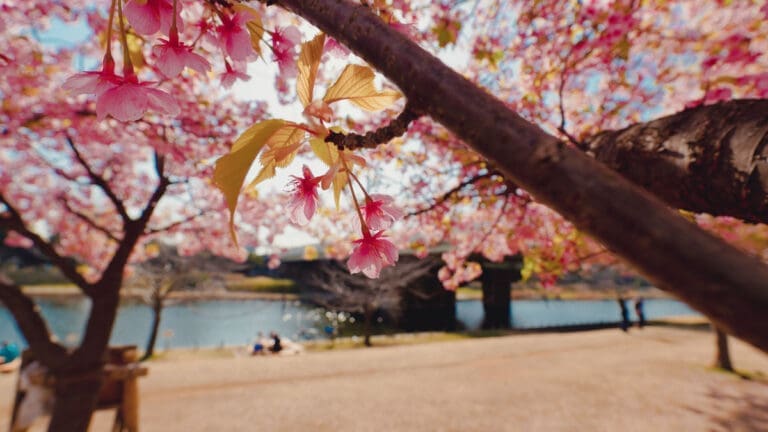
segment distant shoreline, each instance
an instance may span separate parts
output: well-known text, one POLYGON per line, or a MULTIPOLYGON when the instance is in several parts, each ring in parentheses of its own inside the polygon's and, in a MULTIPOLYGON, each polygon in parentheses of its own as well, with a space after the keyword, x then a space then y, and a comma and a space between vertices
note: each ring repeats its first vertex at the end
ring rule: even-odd
MULTIPOLYGON (((296 300, 300 299, 298 295, 290 293, 251 292, 239 291, 180 291, 169 294, 169 300, 264 300, 275 301, 296 300)), ((26 294, 35 297, 81 297, 85 295, 74 285, 36 285, 34 286, 24 286, 22 291, 26 294)), ((125 289, 120 292, 121 298, 136 299, 141 299, 145 294, 145 292, 129 289, 125 289)))
MULTIPOLYGON (((169 300, 255 300, 278 301, 291 301, 300 299, 300 295, 293 293, 284 293, 241 291, 179 291, 170 293, 169 300)), ((561 291, 544 292, 525 289, 513 288, 511 294, 511 300, 541 300, 560 301, 583 300, 616 300, 616 292, 608 289, 578 290, 576 291, 565 288, 561 291)), ((34 285, 23 287, 23 293, 35 297, 80 297, 85 295, 74 285, 34 285)), ((649 299, 669 299, 674 298, 665 292, 658 289, 647 289, 641 290, 631 289, 622 293, 623 297, 629 299, 639 296, 649 299)), ((478 290, 471 292, 460 290, 457 294, 457 301, 476 300, 482 300, 482 291, 478 290)), ((122 298, 139 300, 147 293, 137 290, 125 289, 120 292, 122 298)))

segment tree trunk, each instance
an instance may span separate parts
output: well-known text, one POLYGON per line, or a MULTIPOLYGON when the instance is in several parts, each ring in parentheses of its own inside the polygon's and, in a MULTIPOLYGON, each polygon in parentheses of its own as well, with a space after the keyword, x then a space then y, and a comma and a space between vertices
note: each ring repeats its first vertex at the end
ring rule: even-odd
POLYGON ((364 5, 342 0, 279 0, 278 4, 300 15, 348 47, 395 83, 405 95, 414 110, 428 115, 445 126, 500 170, 504 176, 529 192, 540 202, 560 213, 582 231, 589 234, 632 265, 661 288, 675 294, 730 333, 768 352, 768 320, 763 319, 768 306, 768 268, 758 259, 742 252, 700 229, 668 209, 664 203, 603 165, 557 139, 512 111, 501 101, 443 64, 412 41, 389 26, 364 5))
POLYGON ((50 432, 87 432, 92 414, 96 406, 100 389, 102 384, 102 367, 90 371, 73 373, 80 377, 76 379, 71 373, 54 374, 56 378, 54 407, 48 430, 50 432))
POLYGON ((372 346, 371 339, 371 324, 373 316, 373 312, 370 307, 366 306, 364 309, 364 344, 367 348, 372 346))
POLYGON ((731 372, 734 371, 730 355, 727 334, 718 327, 713 325, 716 335, 716 354, 714 366, 723 370, 731 372))
POLYGON ((140 360, 141 362, 148 360, 153 356, 160 325, 163 306, 163 299, 155 299, 153 306, 153 319, 148 341, 143 355, 140 360))

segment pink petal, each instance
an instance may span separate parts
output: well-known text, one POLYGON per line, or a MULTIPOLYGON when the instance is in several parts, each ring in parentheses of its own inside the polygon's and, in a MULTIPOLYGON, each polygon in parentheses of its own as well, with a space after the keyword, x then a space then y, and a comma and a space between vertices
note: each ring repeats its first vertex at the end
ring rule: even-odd
POLYGON ((109 115, 118 120, 125 122, 137 120, 142 117, 147 108, 148 102, 146 95, 142 90, 141 86, 133 84, 123 84, 107 91, 98 97, 96 105, 97 117, 100 120, 109 115))
POLYGON ((163 75, 169 78, 173 78, 181 73, 185 66, 185 60, 182 53, 179 52, 172 47, 167 45, 158 45, 153 48, 154 53, 158 56, 156 64, 163 75))
POLYGON ((145 88, 145 90, 148 101, 148 107, 153 109, 159 112, 174 116, 178 115, 182 110, 174 98, 169 94, 161 90, 152 88, 145 88))
POLYGON ((131 25, 138 33, 148 35, 156 33, 160 30, 161 23, 160 12, 155 3, 157 0, 148 0, 144 5, 135 0, 129 0, 124 6, 123 11, 128 21, 131 25))

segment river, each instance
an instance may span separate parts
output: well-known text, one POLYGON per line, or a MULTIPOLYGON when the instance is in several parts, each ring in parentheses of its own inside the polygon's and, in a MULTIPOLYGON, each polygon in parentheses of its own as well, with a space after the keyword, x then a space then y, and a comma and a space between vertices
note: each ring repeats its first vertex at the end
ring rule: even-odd
MULTIPOLYGON (((296 301, 242 300, 200 300, 171 304, 164 311, 157 345, 159 349, 182 347, 209 347, 247 344, 251 342, 258 332, 268 333, 274 331, 295 340, 301 337, 322 337, 322 330, 333 317, 331 313, 296 301)), ((514 300, 512 304, 512 327, 521 329, 540 328, 556 326, 616 322, 621 318, 616 300, 514 300)), ((88 300, 80 298, 38 298, 37 302, 52 331, 65 345, 74 346, 79 342, 90 305, 88 300)), ((121 305, 111 340, 111 344, 134 344, 143 346, 147 338, 151 319, 151 309, 142 303, 127 301, 121 305)), ((669 299, 646 299, 645 304, 646 318, 651 319, 672 316, 698 314, 683 303, 669 299)), ((481 300, 457 301, 456 309, 457 319, 468 329, 479 328, 483 315, 481 300)), ((25 344, 8 311, 0 306, 0 339, 25 344)), ((342 326, 350 321, 350 316, 341 315, 342 326)))

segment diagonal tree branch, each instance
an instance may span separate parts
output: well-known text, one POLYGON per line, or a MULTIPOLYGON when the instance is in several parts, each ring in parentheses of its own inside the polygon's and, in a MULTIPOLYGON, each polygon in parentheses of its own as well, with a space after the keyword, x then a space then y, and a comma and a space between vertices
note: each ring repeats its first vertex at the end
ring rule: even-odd
POLYGON ((67 143, 73 152, 78 162, 86 171, 93 184, 100 188, 112 203, 113 205, 125 224, 129 223, 131 219, 123 202, 113 191, 106 180, 100 175, 95 172, 79 151, 71 137, 67 134, 65 135, 67 143))
MULTIPOLYGON (((462 190, 467 187, 483 180, 491 178, 495 176, 502 176, 500 172, 494 170, 474 176, 463 181, 454 187, 445 192, 435 199, 433 203, 423 208, 411 212, 406 215, 406 217, 416 216, 430 211, 444 204, 451 199, 462 190)), ((516 189, 516 185, 509 183, 506 186, 511 190, 516 189)))
POLYGON ((63 362, 66 358, 66 352, 65 348, 54 342, 44 320, 40 314, 37 306, 29 297, 24 294, 19 286, 14 284, 0 274, 0 300, 9 310, 31 349, 35 352, 40 360, 47 366, 51 368, 63 362))
POLYGON ((279 0, 277 4, 303 17, 345 45, 391 80, 420 110, 445 126, 500 169, 504 175, 528 191, 539 201, 556 210, 581 230, 590 234, 637 268, 660 287, 680 297, 730 333, 768 352, 768 321, 764 318, 768 305, 768 268, 757 258, 746 254, 705 232, 668 209, 663 202, 599 163, 547 133, 509 109, 506 105, 442 63, 411 40, 390 27, 363 5, 344 0, 279 0))
POLYGON ((192 221, 200 217, 204 216, 207 212, 202 210, 197 213, 176 221, 165 225, 160 227, 153 228, 149 228, 145 229, 145 234, 155 234, 169 231, 179 226, 192 221))
POLYGON ((66 277, 75 284, 87 295, 92 296, 94 291, 94 285, 86 281, 77 271, 75 262, 69 258, 60 255, 55 249, 52 244, 28 228, 25 224, 19 213, 1 193, 0 196, 0 202, 6 206, 7 210, 7 215, 0 219, 0 227, 12 230, 32 241, 36 248, 52 262, 62 273, 66 277))
POLYGON ((374 148, 380 144, 384 144, 395 138, 403 135, 411 123, 422 115, 408 102, 403 111, 394 119, 388 124, 374 131, 368 132, 362 135, 351 133, 347 134, 330 131, 328 136, 325 138, 325 142, 333 143, 340 149, 356 150, 362 148, 374 148))
POLYGON ((67 211, 71 213, 94 229, 102 233, 110 239, 116 242, 120 241, 111 231, 95 222, 92 218, 85 214, 71 207, 70 203, 63 197, 61 197, 60 200, 66 209, 67 211))

